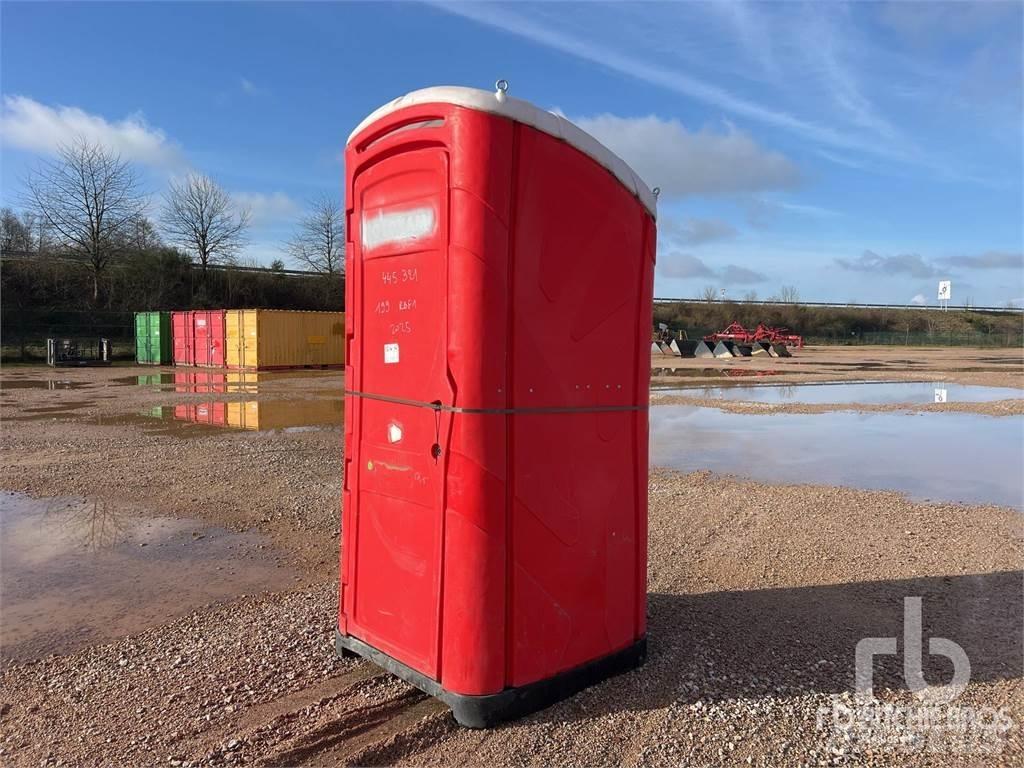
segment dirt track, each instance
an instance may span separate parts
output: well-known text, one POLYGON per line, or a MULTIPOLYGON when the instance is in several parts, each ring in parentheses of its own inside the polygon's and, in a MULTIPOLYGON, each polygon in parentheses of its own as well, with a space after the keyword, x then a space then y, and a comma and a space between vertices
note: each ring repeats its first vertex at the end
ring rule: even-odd
MULTIPOLYGON (((76 495, 121 504, 127 515, 183 516, 231 530, 250 529, 264 536, 277 559, 300 575, 271 594, 254 594, 203 606, 189 605, 111 644, 90 644, 50 658, 6 663, 0 705, 2 760, 13 765, 261 764, 265 765, 424 764, 586 765, 955 763, 951 756, 865 752, 817 727, 818 708, 850 699, 854 645, 863 637, 900 634, 903 596, 923 596, 925 635, 953 638, 972 660, 972 682, 958 704, 1006 707, 1017 724, 990 762, 1015 765, 1024 757, 1024 650, 1021 645, 1024 538, 1020 513, 1000 507, 912 503, 897 494, 826 487, 765 485, 703 473, 652 472, 649 569, 649 661, 641 670, 607 682, 527 719, 485 733, 458 729, 441 706, 368 664, 333 658, 341 432, 338 427, 251 433, 139 416, 155 406, 246 399, 274 402, 337 397, 340 375, 267 377, 251 392, 176 392, 173 384, 145 386, 113 381, 148 369, 59 372, 10 368, 3 373, 3 487, 38 497, 76 495), (14 381, 55 380, 57 389, 7 386, 14 381), (216 458, 224 469, 214 473, 203 467, 216 458)), ((860 350, 863 359, 886 367, 870 377, 908 378, 927 366, 925 378, 1020 387, 1024 380, 1019 352, 1008 363, 985 362, 991 351, 957 352, 966 367, 992 367, 994 371, 942 371, 939 351, 860 350)), ((866 378, 849 351, 812 350, 799 377, 866 378)), ((898 661, 878 665, 875 685, 885 700, 908 702, 898 661)), ((947 668, 933 668, 929 680, 948 678, 947 668)))

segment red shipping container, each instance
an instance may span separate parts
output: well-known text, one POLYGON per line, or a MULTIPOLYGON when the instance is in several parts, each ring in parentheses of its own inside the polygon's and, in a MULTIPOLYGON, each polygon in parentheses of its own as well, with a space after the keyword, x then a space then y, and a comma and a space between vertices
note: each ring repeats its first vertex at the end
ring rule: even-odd
POLYGON ((461 724, 479 728, 535 710, 611 675, 636 667, 645 659, 649 353, 655 249, 655 196, 623 161, 567 120, 499 93, 443 86, 415 92, 382 107, 359 126, 347 142, 346 408, 338 653, 363 655, 448 704, 461 724))
POLYGON ((224 393, 228 391, 226 380, 227 374, 214 372, 187 371, 189 372, 176 372, 173 377, 175 392, 180 393, 224 393))
POLYGON ((172 358, 174 365, 185 366, 194 365, 194 331, 192 319, 192 312, 188 311, 171 312, 172 341, 173 353, 172 358))
POLYGON ((225 310, 198 310, 191 313, 193 317, 194 365, 212 367, 225 367, 225 310))
POLYGON ((174 407, 174 419, 213 426, 227 426, 227 402, 211 402, 211 403, 189 404, 178 405, 174 407))

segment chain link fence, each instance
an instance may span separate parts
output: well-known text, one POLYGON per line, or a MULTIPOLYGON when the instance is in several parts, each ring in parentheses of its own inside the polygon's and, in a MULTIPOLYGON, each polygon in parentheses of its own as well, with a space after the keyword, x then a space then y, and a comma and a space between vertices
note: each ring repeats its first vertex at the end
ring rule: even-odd
POLYGON ((847 335, 824 335, 804 336, 805 344, 814 345, 869 345, 953 347, 957 346, 980 347, 1019 347, 1024 345, 1024 335, 1020 332, 1016 333, 1000 331, 965 333, 935 331, 931 332, 912 332, 887 331, 883 332, 871 332, 851 333, 847 335))
POLYGON ((103 337, 110 341, 112 358, 116 360, 132 360, 135 355, 134 328, 134 312, 106 311, 19 310, 5 310, 0 313, 0 358, 4 362, 46 362, 46 339, 51 338, 60 339, 64 338, 93 341, 103 337))
MULTIPOLYGON (((0 358, 4 362, 45 362, 47 338, 68 338, 84 340, 110 339, 112 357, 116 360, 134 360, 134 313, 115 311, 5 310, 0 315, 0 358)), ((941 332, 857 332, 844 335, 837 334, 805 336, 805 343, 811 345, 854 345, 1016 347, 1024 346, 1024 329, 1017 333, 1002 331, 967 333, 941 332)), ((699 339, 721 329, 669 327, 674 337, 682 330, 688 339, 699 339)))
MULTIPOLYGON (((1000 348, 1024 346, 1024 328, 1017 332, 997 331, 968 333, 948 332, 944 331, 920 332, 887 331, 877 332, 852 332, 848 334, 828 334, 804 335, 805 345, 875 345, 888 346, 985 347, 1000 348)), ((670 324, 670 333, 676 337, 680 331, 685 332, 686 338, 697 340, 721 330, 713 328, 675 327, 670 324)))

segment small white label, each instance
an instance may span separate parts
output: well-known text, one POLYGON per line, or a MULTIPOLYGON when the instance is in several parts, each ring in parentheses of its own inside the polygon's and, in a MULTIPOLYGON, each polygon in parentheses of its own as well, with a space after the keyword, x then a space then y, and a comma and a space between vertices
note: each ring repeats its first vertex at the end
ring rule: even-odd
POLYGON ((395 343, 384 344, 384 360, 385 364, 394 364, 399 363, 399 344, 395 343))
POLYGON ((403 434, 401 426, 392 422, 388 427, 387 435, 389 443, 397 443, 402 440, 403 434))
POLYGON ((934 391, 934 403, 947 403, 947 389, 943 388, 936 388, 934 391))
POLYGON ((364 215, 362 222, 362 243, 365 250, 370 250, 386 244, 407 244, 431 235, 436 231, 436 219, 433 207, 422 207, 406 210, 380 210, 374 215, 364 215))
POLYGON ((196 323, 197 327, 205 327, 206 325, 206 320, 201 318, 196 320, 196 323))

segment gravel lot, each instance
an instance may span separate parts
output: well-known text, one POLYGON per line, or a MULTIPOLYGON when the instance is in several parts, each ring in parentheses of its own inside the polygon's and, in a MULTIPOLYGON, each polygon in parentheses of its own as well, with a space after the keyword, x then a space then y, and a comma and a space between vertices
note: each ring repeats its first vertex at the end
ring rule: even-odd
MULTIPOLYGON (((441 705, 365 662, 333 658, 342 434, 337 425, 293 431, 245 432, 139 416, 157 406, 255 398, 267 402, 338 397, 340 374, 262 376, 250 394, 176 391, 173 384, 126 384, 125 378, 154 373, 140 367, 71 372, 11 367, 0 374, 4 489, 37 497, 76 496, 126 503, 130 514, 186 517, 263 537, 276 558, 301 575, 288 589, 188 607, 131 636, 52 657, 4 663, 0 696, 0 755, 6 765, 473 765, 1020 764, 1024 758, 1023 517, 1001 507, 912 503, 898 494, 809 485, 767 485, 704 472, 685 475, 655 469, 650 477, 649 660, 643 668, 593 688, 529 718, 486 732, 459 729, 441 705), (962 645, 971 662, 971 681, 957 706, 1003 708, 1015 725, 995 741, 999 754, 962 756, 912 745, 896 752, 845 738, 831 723, 832 705, 851 705, 855 644, 864 637, 901 636, 904 596, 922 596, 925 637, 946 637, 962 645)), ((947 372, 947 380, 1020 387, 1024 381, 1020 357, 985 364, 986 351, 968 351, 972 366, 999 370, 947 372)), ((887 703, 911 704, 898 656, 875 661, 875 694, 887 703)), ((915 351, 861 350, 861 360, 895 366, 915 351)), ((925 673, 930 682, 949 679, 950 667, 925 651, 925 673)), ((808 366, 828 367, 827 352, 808 350, 808 366)), ((931 350, 920 355, 932 373, 942 362, 931 350)), ((864 378, 862 369, 831 373, 831 377, 864 378)), ((855 362, 845 349, 832 362, 855 362)))

